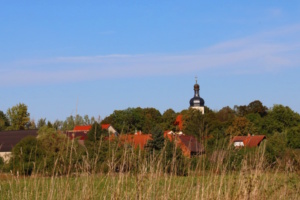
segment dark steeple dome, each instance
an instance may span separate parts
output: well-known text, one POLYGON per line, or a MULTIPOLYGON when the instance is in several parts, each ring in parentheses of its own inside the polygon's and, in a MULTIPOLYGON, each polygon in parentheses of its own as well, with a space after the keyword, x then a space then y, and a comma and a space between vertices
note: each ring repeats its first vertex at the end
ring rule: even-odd
POLYGON ((191 98, 190 103, 190 107, 199 107, 199 106, 203 107, 204 105, 204 101, 200 96, 200 92, 199 94, 200 87, 196 79, 196 84, 194 86, 194 96, 195 97, 191 98))

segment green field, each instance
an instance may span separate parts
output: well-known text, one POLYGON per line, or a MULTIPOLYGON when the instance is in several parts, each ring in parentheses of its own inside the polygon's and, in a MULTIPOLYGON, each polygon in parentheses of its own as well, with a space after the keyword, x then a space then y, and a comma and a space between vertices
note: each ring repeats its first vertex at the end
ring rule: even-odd
POLYGON ((300 199, 300 175, 295 173, 271 172, 266 173, 259 171, 241 171, 233 173, 218 173, 204 172, 187 176, 173 176, 169 174, 161 173, 140 173, 136 174, 118 173, 104 175, 98 174, 73 174, 69 176, 61 176, 43 177, 35 175, 28 177, 15 176, 8 174, 1 174, 0 195, 2 200, 9 199, 106 199, 300 199))

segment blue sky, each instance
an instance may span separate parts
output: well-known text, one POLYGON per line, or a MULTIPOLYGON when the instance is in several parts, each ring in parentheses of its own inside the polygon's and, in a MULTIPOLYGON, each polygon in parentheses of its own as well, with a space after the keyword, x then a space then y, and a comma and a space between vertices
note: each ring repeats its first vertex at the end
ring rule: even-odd
POLYGON ((257 99, 270 108, 275 104, 283 104, 300 113, 300 78, 300 1, 172 1, 98 1, 47 1, 40 2, 28 1, 0 1, 0 110, 4 111, 21 102, 26 104, 32 118, 36 120, 43 118, 52 121, 58 119, 63 120, 70 115, 80 114, 104 118, 115 110, 131 107, 154 107, 163 112, 169 108, 180 111, 189 107, 189 100, 193 95, 193 84, 197 75, 200 86, 200 95, 205 99, 205 105, 214 110, 218 110, 225 106, 245 105, 257 99))

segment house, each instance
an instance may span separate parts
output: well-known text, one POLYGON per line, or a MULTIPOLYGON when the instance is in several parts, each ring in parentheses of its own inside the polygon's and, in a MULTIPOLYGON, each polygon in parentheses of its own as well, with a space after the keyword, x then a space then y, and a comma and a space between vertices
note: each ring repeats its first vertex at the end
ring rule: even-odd
POLYGON ((112 134, 116 136, 119 134, 114 128, 112 125, 108 124, 101 124, 102 129, 105 129, 109 131, 107 132, 111 135, 112 134))
POLYGON ((165 131, 164 133, 164 137, 169 139, 171 141, 175 141, 175 144, 180 148, 181 148, 183 155, 187 156, 185 157, 190 157, 194 155, 200 155, 205 153, 205 151, 203 145, 199 142, 197 140, 194 136, 186 135, 185 135, 181 132, 174 133, 173 131, 165 131))
POLYGON ((204 148, 202 144, 198 142, 196 138, 192 136, 188 135, 178 135, 178 144, 182 151, 184 156, 190 157, 194 155, 200 155, 205 153, 205 152, 204 148))
POLYGON ((255 147, 259 146, 264 139, 266 139, 266 136, 264 135, 252 135, 248 134, 247 136, 237 136, 233 137, 233 138, 230 143, 234 145, 234 147, 255 147))
POLYGON ((119 139, 122 144, 129 144, 135 148, 140 148, 138 149, 144 150, 145 145, 146 145, 149 140, 152 140, 152 135, 150 134, 145 134, 140 131, 140 132, 133 134, 128 134, 120 135, 119 139))
POLYGON ((91 128, 93 126, 89 125, 84 125, 80 126, 75 126, 73 130, 73 132, 82 132, 87 134, 87 133, 91 128))
POLYGON ((37 135, 37 129, 33 129, 31 130, 25 130, 7 131, 0 131, 0 157, 2 157, 6 163, 9 159, 10 159, 12 148, 24 138, 28 136, 32 136, 36 137, 37 135))
MULTIPOLYGON (((84 144, 84 140, 88 139, 87 138, 87 134, 92 127, 92 125, 76 125, 73 130, 67 131, 64 133, 71 139, 78 138, 79 140, 78 139, 79 144, 84 144)), ((118 132, 109 124, 102 124, 101 127, 103 129, 108 130, 109 134, 118 135, 118 132)))

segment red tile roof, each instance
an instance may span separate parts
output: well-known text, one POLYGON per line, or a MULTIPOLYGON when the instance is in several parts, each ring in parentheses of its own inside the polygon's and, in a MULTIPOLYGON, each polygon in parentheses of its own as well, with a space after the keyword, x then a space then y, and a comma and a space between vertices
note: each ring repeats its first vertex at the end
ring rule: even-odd
MULTIPOLYGON (((152 140, 152 138, 151 134, 123 134, 125 135, 120 135, 119 138, 122 144, 126 143, 131 145, 135 147, 133 148, 138 148, 138 147, 142 150, 143 150, 148 141, 148 140, 152 140)), ((115 137, 113 136, 110 138, 112 139, 115 137)))
POLYGON ((254 136, 249 136, 251 137, 246 139, 248 140, 244 141, 245 145, 246 146, 251 147, 255 147, 259 145, 260 143, 261 142, 267 137, 263 135, 256 135, 254 136))
POLYGON ((76 131, 89 131, 90 130, 92 126, 90 125, 86 125, 82 126, 75 126, 73 130, 76 131))
POLYGON ((253 136, 249 135, 247 136, 236 136, 232 139, 231 143, 233 143, 239 141, 243 141, 244 145, 244 146, 249 147, 255 147, 259 146, 260 143, 265 139, 266 139, 266 136, 264 135, 255 135, 253 136))
MULTIPOLYGON (((86 140, 87 138, 87 134, 90 129, 91 129, 92 125, 77 125, 79 126, 75 126, 73 130, 67 131, 64 133, 71 139, 78 138, 79 136, 79 140, 86 140)), ((103 129, 108 129, 110 126, 110 124, 102 124, 101 127, 103 129)))
POLYGON ((101 127, 103 129, 108 129, 110 126, 110 124, 102 124, 101 127))

